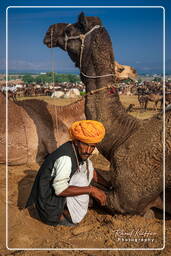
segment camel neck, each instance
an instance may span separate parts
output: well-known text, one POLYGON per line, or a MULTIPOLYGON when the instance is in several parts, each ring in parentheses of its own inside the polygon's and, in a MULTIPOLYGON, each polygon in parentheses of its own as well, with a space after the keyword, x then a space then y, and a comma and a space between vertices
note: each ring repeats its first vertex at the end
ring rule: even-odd
POLYGON ((101 144, 100 142, 98 149, 109 161, 112 152, 116 150, 125 140, 127 140, 138 127, 139 123, 137 119, 127 114, 119 99, 117 92, 114 94, 109 94, 110 89, 106 89, 92 95, 87 96, 85 110, 87 119, 97 120, 103 123, 105 127, 106 131, 106 135, 101 144))
MULTIPOLYGON (((104 124, 106 131, 106 135, 104 139, 100 144, 98 148, 103 155, 109 160, 111 153, 119 147, 136 129, 138 125, 138 121, 134 118, 126 113, 125 109, 120 102, 117 90, 110 94, 108 88, 103 90, 98 90, 98 92, 92 95, 87 95, 85 103, 85 108, 86 118, 100 121, 104 124)), ((113 54, 112 43, 109 36, 107 32, 104 28, 101 28, 97 31, 95 31, 94 35, 91 39, 87 37, 86 46, 85 50, 83 54, 83 62, 82 71, 88 75, 101 76, 108 74, 114 73, 114 58, 113 54)), ((86 91, 88 92, 103 88, 109 85, 115 85, 114 76, 103 77, 97 78, 87 78, 81 75, 81 79, 86 86, 86 91)))
POLYGON ((108 34, 105 28, 101 28, 94 32, 93 37, 87 38, 85 42, 85 46, 83 54, 83 59, 82 72, 88 76, 84 76, 81 72, 81 79, 86 86, 87 93, 88 92, 92 90, 97 89, 104 87, 107 84, 114 84, 115 81, 114 76, 114 58, 113 54, 112 43, 108 34))

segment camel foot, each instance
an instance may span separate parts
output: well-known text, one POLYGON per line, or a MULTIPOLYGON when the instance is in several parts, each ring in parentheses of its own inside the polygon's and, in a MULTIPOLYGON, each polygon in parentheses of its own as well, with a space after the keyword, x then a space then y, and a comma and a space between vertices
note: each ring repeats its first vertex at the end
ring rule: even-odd
POLYGON ((148 219, 155 218, 155 214, 153 210, 152 209, 148 209, 144 215, 144 218, 148 219))

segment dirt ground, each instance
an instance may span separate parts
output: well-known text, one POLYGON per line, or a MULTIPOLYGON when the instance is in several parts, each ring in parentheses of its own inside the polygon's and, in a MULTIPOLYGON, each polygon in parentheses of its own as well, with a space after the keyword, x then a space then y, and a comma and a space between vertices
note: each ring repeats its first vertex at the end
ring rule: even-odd
MULTIPOLYGON (((94 208, 89 209, 88 213, 84 220, 77 226, 73 227, 68 227, 60 226, 54 227, 46 225, 39 221, 36 211, 33 209, 23 209, 28 197, 39 166, 36 164, 31 166, 9 166, 7 172, 8 176, 6 181, 6 169, 5 165, 0 165, 1 173, 1 177, 0 181, 1 187, 1 198, 0 227, 1 231, 0 256, 13 255, 25 256, 44 255, 50 256, 61 255, 71 255, 90 256, 101 255, 132 256, 146 255, 167 256, 171 255, 171 217, 166 215, 166 221, 164 225, 162 212, 156 210, 149 212, 148 216, 144 217, 136 216, 111 215, 103 209, 96 205, 94 208), (8 202, 7 214, 5 206, 6 198, 8 202), (6 246, 5 240, 7 240, 8 250, 6 246), (159 249, 165 246, 163 250, 159 249), (136 248, 140 248, 137 250, 132 250, 136 248), (6 184, 7 186, 7 195, 6 192, 6 184)), ((92 157, 94 167, 98 169, 104 177, 109 178, 109 162, 99 154, 92 157)), ((140 115, 140 118, 148 118, 144 114, 134 110, 133 115, 140 115)), ((148 115, 153 115, 153 111, 149 111, 148 115)), ((122 98, 123 102, 126 99, 122 98)))

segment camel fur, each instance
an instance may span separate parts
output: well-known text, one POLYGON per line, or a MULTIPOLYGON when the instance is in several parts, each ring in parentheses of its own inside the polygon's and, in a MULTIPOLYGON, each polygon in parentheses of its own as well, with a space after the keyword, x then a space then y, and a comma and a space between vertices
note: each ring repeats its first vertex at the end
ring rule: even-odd
POLYGON ((111 39, 108 33, 102 24, 101 20, 97 17, 88 17, 81 13, 78 18, 77 22, 73 24, 61 23, 50 26, 44 38, 44 44, 48 47, 58 47, 66 51, 77 67, 80 67, 80 76, 82 81, 86 86, 87 96, 85 102, 85 108, 86 118, 101 121, 104 125, 106 129, 106 135, 103 141, 99 144, 98 149, 111 163, 111 167, 113 190, 108 194, 107 201, 107 207, 114 213, 145 214, 148 208, 155 207, 162 207, 163 179, 163 153, 163 142, 164 136, 166 136, 165 151, 165 166, 166 190, 171 188, 171 111, 166 112, 166 130, 164 135, 163 124, 163 115, 161 113, 147 120, 139 120, 129 115, 121 104, 117 90, 115 86, 115 76, 113 66, 114 58, 111 39), (82 54, 82 59, 80 64, 81 40, 84 36, 84 48, 82 54), (114 87, 114 93, 110 95, 108 87, 114 87), (93 29, 95 25, 99 25, 91 33, 85 34, 93 29), (50 35, 53 30, 53 36, 52 43, 50 35), (75 39, 70 39, 69 37, 80 36, 75 39), (66 36, 69 38, 66 46, 66 36), (108 76, 104 75, 111 74, 108 76))
POLYGON ((85 119, 84 110, 84 103, 80 100, 75 103, 70 104, 66 106, 60 107, 49 104, 41 100, 28 100, 18 101, 17 104, 12 101, 8 100, 8 119, 8 133, 6 137, 6 125, 5 126, 6 115, 6 100, 5 96, 1 92, 0 97, 0 120, 3 120, 0 129, 0 163, 5 163, 6 161, 5 147, 6 143, 6 138, 8 143, 8 164, 11 165, 31 164, 36 162, 41 164, 45 157, 59 146, 65 142, 69 139, 68 128, 74 120, 75 121, 85 119))

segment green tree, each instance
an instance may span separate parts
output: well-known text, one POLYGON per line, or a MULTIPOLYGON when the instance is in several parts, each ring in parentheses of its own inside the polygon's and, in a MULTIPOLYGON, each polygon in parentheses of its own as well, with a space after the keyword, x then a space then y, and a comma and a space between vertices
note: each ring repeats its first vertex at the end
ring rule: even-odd
POLYGON ((27 74, 28 75, 24 75, 22 79, 24 82, 24 83, 29 84, 34 82, 34 79, 31 75, 27 74))
POLYGON ((163 80, 159 77, 156 77, 152 80, 156 82, 161 82, 163 80))
POLYGON ((68 74, 68 77, 69 81, 73 83, 81 81, 79 80, 81 79, 77 76, 73 74, 68 74))
POLYGON ((79 82, 80 80, 79 76, 74 74, 59 74, 51 72, 47 72, 46 74, 42 74, 37 76, 34 78, 29 74, 24 75, 22 79, 26 84, 36 82, 37 84, 46 83, 52 83, 53 81, 57 83, 67 82, 76 83, 74 82, 79 82))

